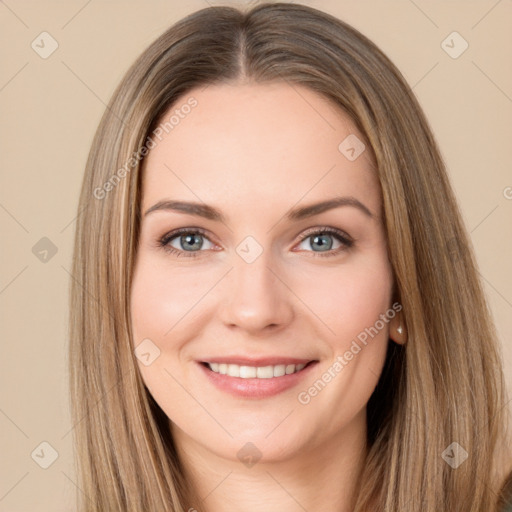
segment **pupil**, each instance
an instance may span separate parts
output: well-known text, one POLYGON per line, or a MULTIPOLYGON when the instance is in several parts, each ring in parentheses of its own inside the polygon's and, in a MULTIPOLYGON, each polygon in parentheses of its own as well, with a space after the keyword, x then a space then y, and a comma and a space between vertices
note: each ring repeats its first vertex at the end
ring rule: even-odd
POLYGON ((332 246, 332 240, 330 239, 330 235, 315 235, 314 238, 314 243, 317 243, 318 240, 320 240, 320 247, 318 247, 322 250, 330 250, 332 246))
POLYGON ((201 245, 201 241, 200 236, 196 235, 185 235, 181 237, 181 242, 183 247, 193 249, 200 249, 201 245))

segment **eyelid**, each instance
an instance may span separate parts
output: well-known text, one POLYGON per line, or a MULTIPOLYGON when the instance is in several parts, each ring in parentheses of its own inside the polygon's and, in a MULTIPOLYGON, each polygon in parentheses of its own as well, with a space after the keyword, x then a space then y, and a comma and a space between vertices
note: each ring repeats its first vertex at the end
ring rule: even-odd
POLYGON ((354 242, 355 240, 347 233, 343 230, 337 228, 326 226, 318 226, 311 228, 309 228, 302 232, 301 237, 299 241, 301 242, 310 236, 314 234, 321 233, 325 233, 340 236, 338 237, 343 238, 348 242, 354 242))
POLYGON ((167 242, 179 235, 183 233, 197 233, 203 235, 209 239, 209 233, 204 229, 199 227, 189 226, 191 227, 179 228, 175 229, 168 232, 161 237, 160 236, 160 241, 166 240, 167 242))

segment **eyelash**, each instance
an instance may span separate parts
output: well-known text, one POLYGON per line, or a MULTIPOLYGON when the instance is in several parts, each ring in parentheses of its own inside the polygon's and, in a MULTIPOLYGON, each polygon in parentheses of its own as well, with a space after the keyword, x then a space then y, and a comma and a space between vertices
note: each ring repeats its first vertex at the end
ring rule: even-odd
MULTIPOLYGON (((337 249, 321 252, 307 251, 315 253, 313 257, 330 257, 335 256, 353 246, 354 242, 352 238, 344 232, 338 229, 329 227, 323 227, 319 228, 313 228, 305 233, 298 242, 300 244, 305 240, 315 235, 324 234, 332 235, 340 241, 343 246, 337 249)), ((179 250, 169 245, 169 242, 178 236, 184 234, 199 234, 207 238, 207 233, 202 228, 181 228, 166 234, 157 241, 158 246, 167 252, 175 255, 179 257, 183 255, 187 257, 197 257, 203 250, 195 251, 185 251, 179 250)))

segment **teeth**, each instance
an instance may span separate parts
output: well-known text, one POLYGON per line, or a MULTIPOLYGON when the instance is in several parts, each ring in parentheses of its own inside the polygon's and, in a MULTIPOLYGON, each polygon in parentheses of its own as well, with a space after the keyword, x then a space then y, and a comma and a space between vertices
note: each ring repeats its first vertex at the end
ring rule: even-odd
POLYGON ((285 371, 286 374, 290 374, 295 372, 295 365, 291 364, 289 365, 287 365, 285 371))
POLYGON ((266 379, 274 377, 273 371, 274 367, 272 366, 267 366, 265 367, 258 367, 254 369, 256 369, 256 373, 255 377, 259 378, 260 379, 266 379))
POLYGON ((273 369, 273 376, 275 377, 279 377, 285 375, 286 366, 284 365, 276 365, 273 369))
POLYGON ((256 378, 257 376, 257 370, 260 368, 245 366, 240 366, 239 369, 239 376, 242 378, 256 378))
POLYGON ((214 372, 233 377, 266 379, 287 375, 298 372, 304 368, 307 364, 298 364, 267 366, 263 367, 241 366, 235 364, 215 363, 208 363, 209 368, 214 372))
POLYGON ((240 368, 238 365, 230 364, 229 363, 227 370, 227 375, 233 377, 239 377, 240 375, 240 368))

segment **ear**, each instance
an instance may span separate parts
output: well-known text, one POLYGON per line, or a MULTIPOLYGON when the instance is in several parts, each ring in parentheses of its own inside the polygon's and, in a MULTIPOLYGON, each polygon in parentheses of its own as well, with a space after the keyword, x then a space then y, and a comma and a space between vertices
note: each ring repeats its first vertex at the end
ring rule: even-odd
POLYGON ((395 342, 400 345, 404 345, 407 340, 407 332, 402 313, 398 312, 390 321, 389 326, 389 335, 391 339, 395 342))

